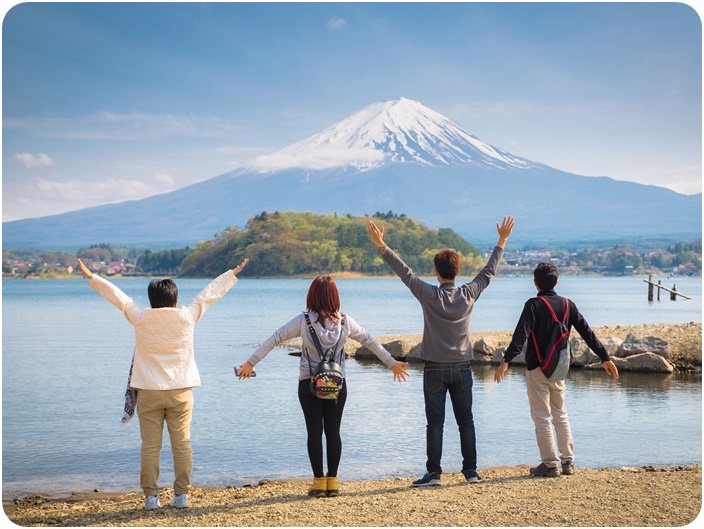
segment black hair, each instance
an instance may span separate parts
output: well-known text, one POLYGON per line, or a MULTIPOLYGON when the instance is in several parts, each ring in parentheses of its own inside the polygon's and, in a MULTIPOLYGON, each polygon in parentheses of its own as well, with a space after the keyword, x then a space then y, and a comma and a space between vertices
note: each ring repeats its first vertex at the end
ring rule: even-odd
POLYGON ((152 308, 171 308, 176 306, 178 299, 178 289, 174 281, 167 279, 159 280, 155 279, 150 282, 148 289, 148 296, 152 308))
POLYGON ((545 262, 540 262, 534 270, 534 279, 536 284, 541 291, 553 289, 557 283, 559 274, 557 267, 553 263, 545 262))

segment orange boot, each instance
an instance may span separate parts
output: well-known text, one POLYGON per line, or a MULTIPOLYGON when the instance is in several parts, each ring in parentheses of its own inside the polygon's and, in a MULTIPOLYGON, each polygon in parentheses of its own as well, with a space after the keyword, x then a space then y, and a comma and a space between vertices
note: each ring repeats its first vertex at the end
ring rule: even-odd
POLYGON ((339 495, 339 488, 338 477, 337 476, 333 477, 327 477, 327 497, 335 497, 339 495))
POLYGON ((308 494, 309 496, 320 497, 325 497, 327 494, 327 482, 328 478, 324 477, 318 478, 314 477, 313 481, 309 489, 308 494))

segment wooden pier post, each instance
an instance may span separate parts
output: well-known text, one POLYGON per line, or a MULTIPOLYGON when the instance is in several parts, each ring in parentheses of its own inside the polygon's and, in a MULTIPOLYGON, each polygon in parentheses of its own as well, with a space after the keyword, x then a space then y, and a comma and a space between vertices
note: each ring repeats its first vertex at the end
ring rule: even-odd
POLYGON ((648 301, 651 302, 653 301, 653 290, 652 275, 649 275, 648 286, 648 301))
POLYGON ((661 287, 660 289, 661 284, 661 280, 658 280, 657 300, 658 301, 660 301, 660 297, 661 287))
POLYGON ((675 301, 677 296, 676 289, 676 284, 673 284, 672 290, 670 293, 670 299, 674 301, 675 301))

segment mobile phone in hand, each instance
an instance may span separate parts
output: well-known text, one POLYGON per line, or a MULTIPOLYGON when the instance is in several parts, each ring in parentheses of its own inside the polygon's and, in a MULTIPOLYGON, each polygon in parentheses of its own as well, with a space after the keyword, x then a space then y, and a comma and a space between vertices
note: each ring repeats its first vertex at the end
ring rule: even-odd
MULTIPOLYGON (((234 368, 236 376, 238 376, 239 377, 241 372, 241 368, 238 366, 237 366, 234 368)), ((257 376, 256 375, 256 371, 253 369, 250 376, 253 377, 257 376)))

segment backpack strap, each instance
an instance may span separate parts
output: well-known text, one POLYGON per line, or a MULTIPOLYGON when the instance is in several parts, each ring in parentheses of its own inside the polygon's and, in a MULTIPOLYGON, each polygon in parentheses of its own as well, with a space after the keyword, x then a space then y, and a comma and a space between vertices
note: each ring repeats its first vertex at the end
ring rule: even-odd
POLYGON ((555 323, 559 323, 561 322, 566 324, 568 315, 569 303, 569 298, 563 298, 565 301, 565 309, 564 314, 562 320, 558 320, 558 319, 552 307, 543 296, 537 296, 537 298, 543 301, 548 308, 552 316, 555 323))
POLYGON ((325 360, 325 354, 323 351, 318 335, 313 327, 308 313, 304 313, 305 318, 308 328, 310 334, 318 353, 323 361, 325 360))
MULTIPOLYGON (((318 353, 320 356, 322 361, 326 361, 326 353, 328 352, 323 352, 323 348, 318 336, 310 320, 308 313, 304 313, 305 318, 308 328, 310 334, 318 353)), ((338 346, 342 338, 342 328, 345 324, 346 318, 345 314, 341 314, 341 328, 340 335, 337 342, 331 349, 331 356, 330 360, 334 361, 335 354, 338 346)), ((310 361, 309 366, 310 368, 310 361)))

